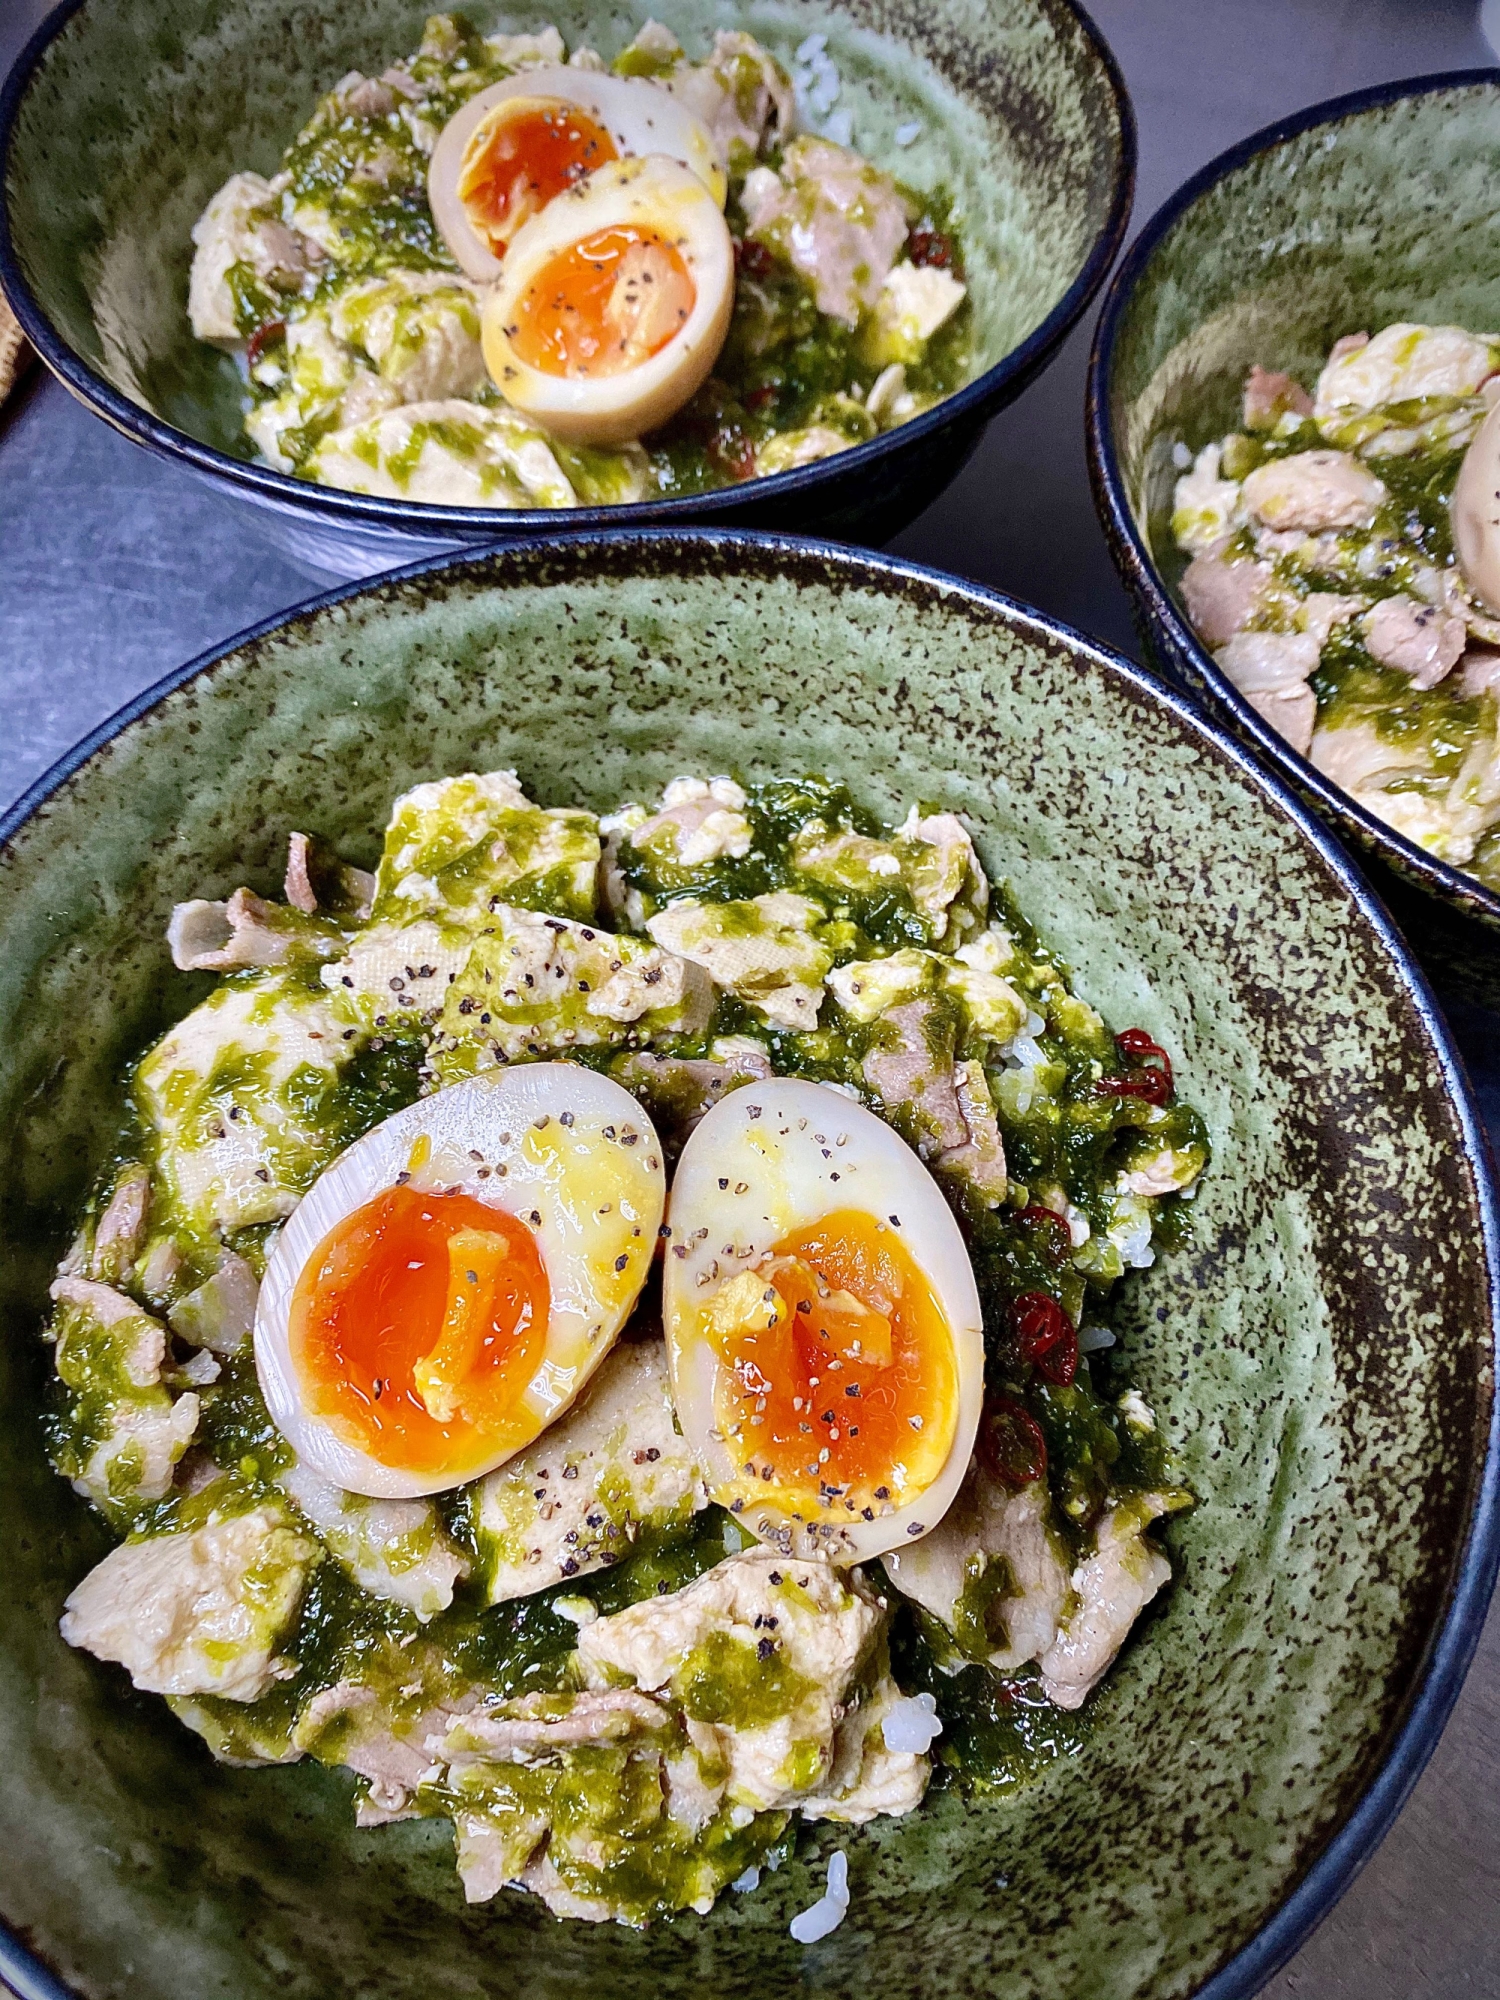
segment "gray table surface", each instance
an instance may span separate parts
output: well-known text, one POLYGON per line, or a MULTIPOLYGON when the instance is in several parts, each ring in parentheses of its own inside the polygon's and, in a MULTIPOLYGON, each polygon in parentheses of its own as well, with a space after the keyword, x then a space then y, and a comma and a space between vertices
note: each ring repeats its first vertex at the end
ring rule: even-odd
MULTIPOLYGON (((17 795, 79 736, 179 662, 324 587, 329 580, 270 555, 246 529, 240 509, 110 432, 38 372, 0 420, 0 807, 17 795)), ((1494 62, 1466 0, 1094 0, 1094 16, 1117 53, 1136 106, 1142 141, 1136 224, 1203 162, 1256 128, 1315 100, 1391 79, 1494 62)), ((1392 1831, 1357 1882, 1264 1994, 1264 2000, 1417 2000, 1417 1996, 1500 1998, 1500 1611, 1495 1612, 1444 1740, 1392 1831)), ((902 555, 984 580, 1135 654, 1128 609, 1091 506, 1083 447, 1081 402, 1091 322, 1077 332, 1042 379, 994 423, 981 449, 945 496, 893 544, 902 555)), ((1500 1019, 1454 1003, 1448 1009, 1480 1094, 1490 1133, 1500 1145, 1500 1019)), ((44 0, 0 0, 0 75, 44 12, 44 0)))

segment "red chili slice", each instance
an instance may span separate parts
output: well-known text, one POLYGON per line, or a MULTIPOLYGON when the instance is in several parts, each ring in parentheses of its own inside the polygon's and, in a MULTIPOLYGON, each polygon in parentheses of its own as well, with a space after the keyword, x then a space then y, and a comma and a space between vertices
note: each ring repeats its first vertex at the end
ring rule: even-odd
POLYGON ((1072 1235, 1065 1218, 1052 1209, 1040 1204, 1029 1204, 1018 1212, 1017 1222, 1029 1229, 1045 1227, 1052 1232, 1052 1252, 1061 1259, 1069 1258, 1072 1250, 1072 1235))
POLYGON ((738 482, 755 476, 755 457, 754 448, 750 440, 737 431, 725 429, 715 433, 707 446, 708 457, 716 466, 738 482))
POLYGON ((281 320, 275 320, 259 325, 248 339, 246 354, 247 366, 253 368, 260 359, 266 348, 286 336, 286 323, 281 320))
POLYGON ((977 1447, 981 1462, 995 1479, 1016 1492, 1045 1476, 1047 1462, 1046 1441, 1039 1425, 1019 1402, 1007 1396, 995 1396, 987 1400, 979 1428, 977 1447))
POLYGON ((917 228, 909 234, 907 245, 910 261, 915 265, 950 270, 955 268, 957 260, 955 246, 951 237, 942 232, 929 228, 917 228))
POLYGON ((1044 1379, 1058 1386, 1067 1387, 1075 1378, 1078 1362, 1077 1333, 1068 1315, 1057 1301, 1045 1292, 1030 1292, 1012 1301, 1010 1312, 1017 1352, 1021 1361, 1034 1367, 1044 1379))
POLYGON ((1118 1096, 1135 1096, 1161 1107, 1171 1099, 1174 1087, 1171 1061, 1165 1050, 1143 1029, 1128 1029, 1115 1036, 1118 1051, 1130 1061, 1144 1066, 1154 1064, 1159 1067, 1143 1067, 1135 1074, 1103 1077, 1096 1087, 1103 1093, 1118 1096))
POLYGON ((770 275, 774 267, 774 259, 769 249, 756 239, 734 239, 734 252, 737 269, 747 277, 753 279, 764 279, 770 275))

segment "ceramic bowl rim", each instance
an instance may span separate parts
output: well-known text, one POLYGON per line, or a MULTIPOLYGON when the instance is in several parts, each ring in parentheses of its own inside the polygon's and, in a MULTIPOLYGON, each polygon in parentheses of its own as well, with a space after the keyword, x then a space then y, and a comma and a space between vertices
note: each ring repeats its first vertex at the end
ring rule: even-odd
MULTIPOLYGON (((916 586, 1001 616, 1009 624, 1116 676, 1224 754, 1272 810, 1286 817, 1320 857, 1381 943, 1433 1043, 1439 1074, 1457 1114, 1466 1162, 1474 1177, 1482 1246, 1488 1271, 1491 1340, 1500 1332, 1500 1191, 1465 1067, 1425 975, 1380 901, 1337 840, 1274 771, 1260 764, 1224 723, 1148 670, 1047 614, 994 589, 886 554, 774 531, 718 527, 646 528, 607 534, 580 530, 531 537, 483 550, 451 552, 329 590, 247 628, 157 680, 78 741, 0 816, 0 858, 33 815, 97 752, 181 687, 211 672, 232 653, 361 596, 451 570, 502 565, 513 555, 567 560, 577 550, 713 549, 723 562, 746 556, 773 571, 777 558, 818 561, 878 590, 916 586)), ((1445 1602, 1416 1670, 1404 1711, 1368 1784, 1302 1876, 1257 1932, 1198 1989, 1194 2000, 1250 2000, 1326 1915, 1387 1832, 1438 1742, 1476 1648, 1500 1564, 1500 1391, 1492 1386, 1483 1459, 1473 1473, 1467 1524, 1445 1602)), ((23 2000, 79 1999, 0 1922, 0 1974, 23 2000)))
MULTIPOLYGON (((63 0, 38 26, 0 86, 0 283, 24 332, 48 368, 83 405, 154 454, 245 491, 250 499, 335 525, 430 537, 446 533, 485 541, 536 535, 538 510, 470 508, 359 495, 312 484, 212 448, 128 398, 72 349, 46 316, 22 270, 11 232, 9 189, 12 155, 23 100, 49 49, 77 13, 100 0, 63 0)), ((1073 19, 1114 106, 1120 141, 1107 212, 1071 284, 1040 324, 991 368, 905 425, 809 465, 704 494, 567 510, 568 533, 688 521, 725 509, 791 502, 847 473, 866 477, 956 422, 983 423, 1045 367, 1097 293, 1124 241, 1134 201, 1138 148, 1133 105, 1116 58, 1081 0, 1039 0, 1073 19)))
POLYGON ((1381 85, 1325 100, 1266 126, 1219 154, 1170 195, 1138 233, 1109 283, 1100 312, 1089 363, 1085 415, 1088 462, 1095 503, 1115 563, 1148 621, 1166 633, 1205 700, 1226 709, 1238 731, 1305 796, 1311 796, 1370 850, 1393 859, 1398 873, 1491 927, 1500 930, 1500 894, 1450 862, 1443 862, 1370 813, 1293 748, 1259 715, 1222 672, 1163 583, 1159 567, 1126 501, 1120 459, 1109 415, 1122 323, 1144 274, 1166 237, 1199 199, 1248 163, 1315 129, 1411 99, 1481 86, 1500 97, 1500 71, 1477 68, 1434 73, 1381 85))

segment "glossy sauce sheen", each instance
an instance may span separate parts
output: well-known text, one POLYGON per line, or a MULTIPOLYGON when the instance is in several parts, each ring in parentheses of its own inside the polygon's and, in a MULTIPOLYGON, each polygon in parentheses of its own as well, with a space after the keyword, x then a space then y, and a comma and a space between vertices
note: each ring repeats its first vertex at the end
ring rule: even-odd
POLYGON ((664 348, 692 313, 697 291, 679 249, 656 231, 625 223, 607 227, 571 246, 547 263, 522 295, 510 339, 519 358, 543 373, 566 377, 608 377, 639 365, 664 348))
POLYGON ((466 149, 457 191, 474 230, 498 257, 523 223, 599 166, 619 156, 610 134, 583 109, 560 100, 514 99, 499 106, 474 132, 466 149))
POLYGON ((929 1283, 894 1232, 863 1211, 842 1210, 782 1239, 771 1254, 792 1261, 767 1277, 789 1309, 769 1330, 736 1333, 726 1345, 717 1416, 726 1433, 738 1424, 742 1460, 769 1467, 778 1488, 815 1494, 821 1481, 839 1485, 861 1504, 888 1487, 893 1498, 912 1495, 935 1477, 948 1457, 957 1416, 957 1371, 951 1330, 929 1283), (857 1324, 822 1293, 846 1292, 890 1322, 890 1359, 856 1352, 857 1324))
POLYGON ((493 1454, 543 1356, 549 1305, 548 1282, 534 1238, 516 1219, 465 1194, 435 1195, 399 1185, 376 1196, 337 1223, 305 1265, 291 1300, 291 1357, 311 1410, 380 1463, 412 1470, 456 1469, 493 1454), (491 1238, 493 1275, 475 1273, 484 1295, 468 1325, 478 1327, 457 1382, 464 1412, 440 1423, 429 1411, 416 1384, 418 1366, 438 1352, 452 1359, 453 1341, 445 1332, 450 1293, 450 1240, 466 1230, 491 1238))

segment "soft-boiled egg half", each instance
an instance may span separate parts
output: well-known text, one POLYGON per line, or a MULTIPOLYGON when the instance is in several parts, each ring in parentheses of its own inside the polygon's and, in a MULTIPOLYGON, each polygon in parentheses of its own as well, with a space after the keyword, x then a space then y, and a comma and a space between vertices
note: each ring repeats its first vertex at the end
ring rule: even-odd
POLYGON ((428 194, 434 218, 462 271, 478 282, 493 281, 518 230, 554 200, 604 164, 632 156, 663 155, 690 170, 706 187, 721 210, 727 195, 727 174, 709 128, 675 97, 652 82, 554 66, 526 70, 478 93, 443 127, 429 163, 428 194))
POLYGON ((653 156, 611 162, 560 195, 518 232, 482 309, 481 334, 485 366, 506 400, 566 442, 606 445, 637 438, 664 422, 689 400, 709 374, 727 334, 734 301, 734 255, 728 228, 712 195, 694 172, 669 158, 653 156))
POLYGON ((271 1416, 302 1459, 345 1490, 383 1498, 416 1496, 449 1488, 491 1470, 528 1444, 573 1401, 614 1342, 652 1264, 665 1201, 662 1151, 653 1127, 632 1096, 608 1079, 571 1064, 537 1062, 455 1084, 385 1119, 320 1176, 282 1229, 260 1290, 254 1337, 258 1373, 271 1416))
POLYGON ((715 1498, 762 1538, 794 1555, 822 1554, 839 1563, 867 1559, 921 1537, 941 1521, 968 1468, 983 1400, 984 1355, 980 1303, 966 1246, 944 1197, 919 1159, 892 1129, 858 1103, 825 1085, 785 1078, 742 1087, 713 1108, 690 1136, 675 1171, 663 1285, 669 1357, 678 1417, 715 1498))
POLYGON ((1453 494, 1451 516, 1455 549, 1466 583, 1489 611, 1500 611, 1500 401, 1490 409, 1463 459, 1453 494))

